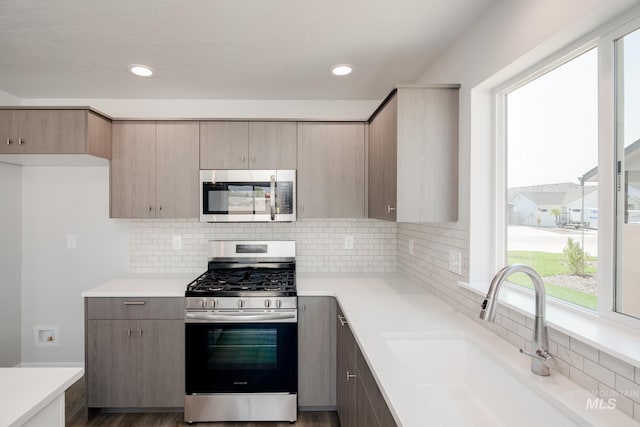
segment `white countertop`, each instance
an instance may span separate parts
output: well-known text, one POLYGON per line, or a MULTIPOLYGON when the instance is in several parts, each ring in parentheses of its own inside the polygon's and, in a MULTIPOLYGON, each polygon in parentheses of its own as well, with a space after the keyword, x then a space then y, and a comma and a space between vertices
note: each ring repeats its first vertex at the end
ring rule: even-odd
POLYGON ((0 426, 21 426, 49 404, 82 376, 85 371, 81 368, 46 368, 0 368, 0 410, 0 426))
POLYGON ((197 273, 187 275, 134 275, 115 279, 104 283, 81 293, 82 297, 184 297, 186 288, 189 283, 197 277, 197 273))
MULTIPOLYGON (((517 348, 458 312, 400 274, 374 275, 329 275, 298 273, 296 277, 298 296, 335 296, 341 307, 364 356, 399 426, 406 427, 423 427, 425 422, 424 403, 405 367, 401 366, 386 342, 389 337, 431 333, 447 333, 466 334, 485 347, 495 360, 510 370, 520 381, 560 409, 579 425, 606 426, 638 426, 633 420, 617 410, 585 410, 586 391, 560 374, 554 373, 548 377, 539 377, 529 372, 530 359, 519 353, 517 348)), ((106 283, 83 293, 83 297, 155 296, 160 297, 183 296, 186 286, 193 278, 148 278, 135 276, 106 283)), ((444 425, 453 425, 445 420, 437 420, 444 425)), ((483 424, 475 422, 474 427, 483 424)))

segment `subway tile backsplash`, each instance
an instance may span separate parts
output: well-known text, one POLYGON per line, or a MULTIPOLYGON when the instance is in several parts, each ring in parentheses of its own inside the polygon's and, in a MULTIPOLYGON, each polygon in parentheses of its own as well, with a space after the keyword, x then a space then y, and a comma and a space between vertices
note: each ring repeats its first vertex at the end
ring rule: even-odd
MULTIPOLYGON (((530 343, 533 332, 533 319, 503 306, 498 306, 496 323, 482 322, 478 320, 479 307, 485 297, 458 286, 456 282, 468 278, 468 226, 464 222, 439 224, 412 224, 398 223, 397 228, 397 270, 411 277, 418 283, 456 309, 517 347, 530 351, 530 343), (460 275, 448 271, 448 254, 451 249, 462 253, 462 270, 460 275), (409 253, 409 241, 413 239, 413 254, 409 253)), ((615 408, 640 422, 640 367, 635 367, 613 356, 554 329, 549 328, 549 350, 557 360, 557 367, 554 372, 565 376, 606 402, 610 399, 616 399, 615 408)))
POLYGON ((297 244, 296 269, 301 272, 396 272, 397 231, 395 223, 365 219, 327 219, 299 220, 293 223, 203 223, 196 220, 148 219, 130 221, 130 273, 201 273, 207 268, 207 240, 295 240, 297 244), (345 236, 353 236, 353 249, 345 249, 345 236), (173 249, 173 236, 181 237, 181 249, 173 249))

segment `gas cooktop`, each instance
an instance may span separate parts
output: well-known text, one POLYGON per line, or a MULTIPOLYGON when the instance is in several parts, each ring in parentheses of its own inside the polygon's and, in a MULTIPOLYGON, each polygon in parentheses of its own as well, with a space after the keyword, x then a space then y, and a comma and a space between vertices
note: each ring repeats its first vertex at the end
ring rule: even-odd
POLYGON ((187 287, 186 296, 296 296, 295 270, 291 268, 268 268, 242 267, 234 268, 210 269, 190 283, 187 287))

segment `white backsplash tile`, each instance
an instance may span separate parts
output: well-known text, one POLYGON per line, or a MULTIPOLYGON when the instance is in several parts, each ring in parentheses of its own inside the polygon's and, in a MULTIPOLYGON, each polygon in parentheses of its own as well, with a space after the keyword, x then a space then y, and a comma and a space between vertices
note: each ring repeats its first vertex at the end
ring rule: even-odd
POLYGON ((396 268, 396 223, 364 219, 331 219, 301 220, 291 223, 204 223, 194 220, 141 219, 130 221, 130 272, 135 273, 202 273, 207 267, 207 240, 295 240, 297 253, 296 262, 297 271, 304 272, 394 272, 396 268), (183 247, 179 250, 172 249, 173 236, 181 236, 183 247), (353 249, 344 249, 344 235, 353 236, 353 249))

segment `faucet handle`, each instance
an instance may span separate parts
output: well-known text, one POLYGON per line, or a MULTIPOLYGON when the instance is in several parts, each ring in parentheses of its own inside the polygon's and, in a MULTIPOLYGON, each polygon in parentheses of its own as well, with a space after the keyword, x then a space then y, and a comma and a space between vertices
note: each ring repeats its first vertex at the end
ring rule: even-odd
POLYGON ((539 349, 534 352, 529 352, 523 349, 520 349, 520 353, 524 354, 532 358, 539 360, 549 367, 555 368, 557 367, 557 363, 555 359, 548 351, 543 349, 539 349))

